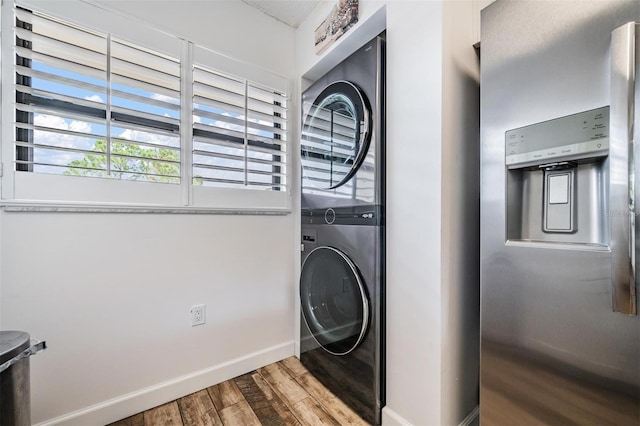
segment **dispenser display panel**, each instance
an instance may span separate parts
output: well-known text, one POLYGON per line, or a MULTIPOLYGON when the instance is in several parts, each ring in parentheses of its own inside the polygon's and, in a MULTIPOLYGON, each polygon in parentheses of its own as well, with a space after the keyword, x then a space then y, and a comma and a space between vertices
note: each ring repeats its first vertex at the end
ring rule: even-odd
POLYGON ((579 113, 516 129, 510 130, 505 133, 505 154, 507 168, 512 169, 545 164, 560 160, 564 161, 607 156, 609 149, 609 107, 607 106, 579 113))

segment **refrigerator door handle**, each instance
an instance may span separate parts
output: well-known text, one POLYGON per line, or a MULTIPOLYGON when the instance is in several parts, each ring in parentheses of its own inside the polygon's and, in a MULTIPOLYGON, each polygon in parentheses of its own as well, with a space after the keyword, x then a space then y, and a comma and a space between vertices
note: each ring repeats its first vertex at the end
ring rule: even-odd
POLYGON ((611 48, 610 151, 609 220, 610 232, 612 296, 613 311, 629 315, 637 315, 636 290, 636 217, 635 171, 636 167, 634 135, 634 105, 637 62, 640 58, 637 53, 639 29, 637 24, 632 22, 618 28, 612 32, 611 48))

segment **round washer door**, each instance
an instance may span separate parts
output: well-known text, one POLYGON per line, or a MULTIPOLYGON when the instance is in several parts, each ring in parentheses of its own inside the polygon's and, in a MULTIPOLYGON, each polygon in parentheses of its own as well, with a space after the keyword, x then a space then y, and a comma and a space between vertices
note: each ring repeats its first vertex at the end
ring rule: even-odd
POLYGON ((301 160, 305 185, 318 189, 334 189, 346 182, 356 173, 366 155, 371 137, 371 112, 366 98, 358 87, 347 81, 337 81, 326 87, 315 99, 304 119, 301 141, 301 160))
POLYGON ((312 335, 319 345, 331 354, 338 355, 346 355, 355 349, 363 339, 367 329, 369 314, 369 303, 361 277, 354 263, 342 252, 332 247, 322 246, 313 250, 305 260, 302 266, 300 284, 300 291, 301 309, 306 323, 312 335))

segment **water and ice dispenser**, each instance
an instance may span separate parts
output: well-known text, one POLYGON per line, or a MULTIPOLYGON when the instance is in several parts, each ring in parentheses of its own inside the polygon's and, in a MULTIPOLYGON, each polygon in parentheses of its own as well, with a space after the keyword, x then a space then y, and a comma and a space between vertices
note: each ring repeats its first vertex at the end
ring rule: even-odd
POLYGON ((604 246, 608 243, 607 194, 609 142, 609 106, 507 131, 505 135, 505 161, 507 169, 507 240, 514 241, 548 242, 604 246))

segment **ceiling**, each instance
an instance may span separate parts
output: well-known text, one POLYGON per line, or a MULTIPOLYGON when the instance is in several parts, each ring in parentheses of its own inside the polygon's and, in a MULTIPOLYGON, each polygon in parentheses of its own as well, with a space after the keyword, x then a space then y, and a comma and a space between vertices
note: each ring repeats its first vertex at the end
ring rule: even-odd
POLYGON ((296 29, 300 24, 320 2, 316 0, 241 0, 244 2, 258 9, 264 13, 296 29))

